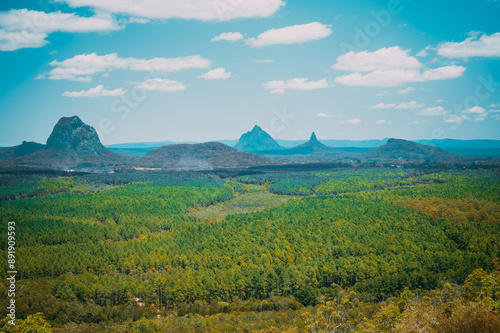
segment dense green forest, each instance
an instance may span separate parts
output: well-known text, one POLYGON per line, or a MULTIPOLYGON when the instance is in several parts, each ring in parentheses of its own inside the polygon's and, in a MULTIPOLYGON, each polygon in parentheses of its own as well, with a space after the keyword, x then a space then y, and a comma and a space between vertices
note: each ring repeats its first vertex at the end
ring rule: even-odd
MULTIPOLYGON (((500 328, 500 174, 497 169, 454 171, 374 168, 291 172, 274 172, 223 179, 207 173, 185 172, 145 172, 64 176, 0 174, 1 257, 7 259, 7 222, 16 221, 17 324, 15 328, 2 321, 0 327, 8 332, 52 332, 450 332, 497 332, 500 328)), ((0 293, 7 295, 7 261, 2 259, 0 293)), ((0 316, 6 317, 8 298, 0 299, 0 316)))

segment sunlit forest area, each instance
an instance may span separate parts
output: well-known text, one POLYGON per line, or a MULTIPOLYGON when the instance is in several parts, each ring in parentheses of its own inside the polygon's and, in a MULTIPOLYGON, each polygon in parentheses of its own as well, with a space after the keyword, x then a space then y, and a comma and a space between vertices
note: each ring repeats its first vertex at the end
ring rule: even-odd
MULTIPOLYGON (((500 332, 500 172, 496 170, 434 170, 367 168, 339 170, 263 173, 224 178, 202 172, 140 172, 109 174, 53 175, 1 174, 0 178, 1 256, 7 258, 7 221, 16 221, 17 263, 16 326, 6 325, 5 318, 0 324, 4 332, 500 332)), ((3 259, 0 264, 2 274, 1 293, 7 295, 7 262, 3 259)), ((0 299, 0 315, 6 318, 8 299, 0 299)))

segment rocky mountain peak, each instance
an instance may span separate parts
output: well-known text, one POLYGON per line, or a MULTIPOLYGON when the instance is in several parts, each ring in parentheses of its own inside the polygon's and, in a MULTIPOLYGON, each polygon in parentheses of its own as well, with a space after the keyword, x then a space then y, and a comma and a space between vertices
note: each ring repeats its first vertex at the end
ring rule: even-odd
POLYGON ((73 151, 78 155, 103 155, 106 150, 100 141, 96 131, 94 128, 86 124, 77 116, 61 118, 55 126, 50 136, 47 141, 46 149, 54 149, 62 151, 73 151))
POLYGON ((309 141, 312 142, 316 142, 318 141, 316 136, 314 131, 313 133, 312 131, 312 134, 309 141))
POLYGON ((268 133, 263 130, 257 125, 255 125, 252 130, 242 135, 237 143, 234 147, 239 150, 247 152, 252 152, 272 150, 278 150, 283 149, 279 145, 268 133))

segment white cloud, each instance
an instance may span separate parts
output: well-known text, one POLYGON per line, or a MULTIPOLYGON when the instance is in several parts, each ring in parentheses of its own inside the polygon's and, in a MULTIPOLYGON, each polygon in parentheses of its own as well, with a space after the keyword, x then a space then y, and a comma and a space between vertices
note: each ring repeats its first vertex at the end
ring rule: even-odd
POLYGON ((210 79, 208 80, 219 79, 227 79, 231 77, 233 73, 227 72, 226 73, 224 68, 216 68, 200 75, 199 78, 210 79))
POLYGON ((413 124, 421 124, 430 123, 430 121, 424 120, 416 120, 411 123, 413 124))
POLYGON ((285 93, 286 89, 295 90, 310 90, 326 88, 328 87, 327 79, 323 79, 316 81, 310 81, 306 78, 295 78, 285 81, 271 81, 264 84, 262 86, 267 89, 271 89, 270 93, 277 94, 281 94, 285 93))
POLYGON ((91 7, 109 12, 149 18, 168 19, 172 18, 193 19, 204 21, 225 21, 238 18, 249 18, 268 17, 276 13, 285 3, 280 0, 242 0, 234 1, 212 0, 110 0, 104 1, 100 0, 60 0, 67 3, 72 7, 91 7))
POLYGON ((55 80, 63 80, 83 81, 87 82, 92 80, 92 75, 101 72, 107 72, 120 69, 127 69, 135 71, 164 72, 172 72, 185 69, 196 68, 203 69, 209 67, 211 61, 198 55, 174 58, 154 58, 150 60, 133 58, 121 58, 115 53, 100 56, 95 53, 78 55, 63 61, 54 61, 49 64, 56 67, 49 72, 38 76, 37 78, 47 78, 55 80))
POLYGON ((402 50, 398 45, 393 47, 383 48, 373 52, 363 51, 356 53, 352 51, 338 57, 336 64, 332 65, 332 69, 357 72, 370 72, 379 70, 384 71, 400 69, 418 69, 423 66, 417 59, 408 55, 409 50, 402 50))
POLYGON ((420 110, 417 114, 417 115, 426 116, 439 116, 444 115, 448 112, 441 106, 436 106, 438 107, 430 107, 423 109, 420 110))
POLYGON ((401 103, 395 107, 398 109, 409 109, 420 108, 424 106, 424 104, 420 104, 415 101, 411 101, 409 102, 405 102, 401 103))
POLYGON ((465 113, 478 114, 482 114, 486 112, 487 111, 483 108, 478 106, 476 106, 469 109, 464 110, 463 112, 465 113))
POLYGON ((346 121, 340 121, 337 123, 342 124, 357 124, 361 123, 361 119, 355 118, 354 119, 350 119, 346 121))
POLYGON ((388 121, 382 119, 377 121, 376 120, 375 124, 386 124, 387 122, 388 121))
POLYGON ((500 113, 500 110, 489 110, 490 113, 500 113))
POLYGON ((464 115, 454 114, 449 114, 451 115, 447 115, 446 118, 443 122, 446 123, 454 124, 461 123, 466 120, 470 120, 469 119, 468 117, 464 115))
POLYGON ((306 24, 290 26, 278 29, 273 29, 263 32, 256 38, 250 38, 245 41, 247 44, 253 47, 262 47, 267 45, 284 44, 293 44, 322 39, 328 36, 333 32, 329 25, 325 25, 318 22, 314 22, 306 24))
POLYGON ((262 60, 256 60, 253 62, 258 63, 274 63, 275 61, 271 59, 264 59, 262 60))
POLYGON ((43 46, 48 43, 45 39, 48 35, 44 33, 32 33, 21 31, 12 32, 3 30, 0 29, 0 51, 13 51, 24 48, 38 48, 43 46))
POLYGON ((378 104, 371 106, 368 108, 375 109, 387 109, 396 107, 396 104, 392 103, 390 104, 382 103, 378 103, 378 104))
POLYGON ((71 97, 89 97, 94 98, 92 97, 109 96, 120 96, 126 93, 126 90, 120 88, 112 90, 106 90, 103 85, 98 85, 97 87, 89 89, 90 90, 74 91, 65 91, 62 95, 62 96, 71 97))
POLYGON ((426 51, 432 50, 436 50, 437 49, 433 47, 429 45, 427 46, 415 55, 418 57, 424 57, 429 55, 430 54, 426 51))
POLYGON ((438 99, 437 98, 436 103, 441 103, 445 101, 442 99, 438 99))
POLYGON ((426 70, 422 72, 415 70, 378 70, 364 75, 358 72, 342 76, 335 77, 335 82, 350 86, 365 86, 388 87, 399 86, 411 82, 422 82, 436 80, 452 79, 462 76, 465 69, 465 67, 453 65, 455 66, 446 66, 435 69, 426 70))
POLYGON ((244 38, 242 34, 239 32, 224 32, 217 36, 212 39, 211 42, 221 41, 222 40, 234 42, 236 41, 244 38))
POLYGON ((452 58, 482 57, 500 57, 500 31, 489 36, 485 34, 480 37, 477 33, 460 43, 448 42, 441 45, 438 50, 438 54, 445 57, 452 58))
POLYGON ((420 82, 449 79, 461 76, 465 70, 465 67, 459 66, 446 66, 434 69, 430 69, 420 70, 423 66, 415 57, 409 56, 409 50, 403 50, 398 46, 383 48, 373 52, 363 51, 356 53, 352 51, 344 55, 339 56, 336 63, 331 67, 335 69, 355 72, 350 74, 336 77, 334 81, 342 84, 352 86, 367 86, 390 87, 403 85, 412 82, 420 82), (369 72, 366 74, 361 74, 364 72, 369 72))
POLYGON ((173 80, 157 78, 152 78, 154 79, 149 79, 137 85, 136 87, 151 91, 152 90, 156 90, 166 92, 171 92, 185 90, 186 86, 182 83, 173 80))
POLYGON ((317 116, 315 117, 326 118, 332 118, 333 116, 326 113, 319 113, 315 115, 317 116))
POLYGON ((490 105, 488 106, 492 108, 500 107, 500 103, 494 103, 490 105))
POLYGON ((424 104, 419 104, 419 103, 415 101, 411 101, 409 102, 405 102, 398 104, 392 103, 388 104, 384 103, 379 103, 375 105, 369 107, 369 108, 374 109, 387 109, 391 108, 404 109, 409 109, 420 108, 424 106, 424 104))
POLYGON ((412 87, 406 87, 408 88, 401 89, 396 92, 398 94, 407 94, 412 91, 415 91, 416 89, 412 87))
POLYGON ((113 20, 109 14, 102 14, 91 17, 85 17, 79 16, 74 13, 63 13, 59 11, 50 13, 24 9, 11 9, 10 11, 0 12, 0 51, 12 51, 24 48, 34 48, 41 47, 49 42, 45 40, 51 32, 73 32, 82 33, 100 31, 108 31, 120 29, 120 27, 115 20, 113 20))
POLYGON ((386 90, 386 91, 381 92, 376 94, 376 96, 384 96, 390 93, 390 92, 386 90))

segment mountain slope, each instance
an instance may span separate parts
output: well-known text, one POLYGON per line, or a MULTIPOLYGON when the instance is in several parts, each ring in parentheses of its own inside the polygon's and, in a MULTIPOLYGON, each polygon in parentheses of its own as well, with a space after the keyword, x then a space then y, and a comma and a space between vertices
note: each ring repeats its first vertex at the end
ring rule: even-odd
POLYGON ((273 150, 281 150, 282 148, 268 133, 262 130, 259 126, 255 125, 252 130, 242 135, 234 147, 236 149, 247 152, 255 152, 273 150))
POLYGON ((224 168, 245 168, 255 166, 271 165, 275 163, 269 159, 253 154, 240 151, 218 142, 210 142, 201 144, 181 144, 164 146, 150 152, 145 156, 137 160, 139 164, 148 167, 156 167, 174 170, 208 170, 224 168))
POLYGON ((461 157, 457 155, 449 153, 437 147, 427 146, 410 141, 399 139, 389 139, 387 143, 361 155, 364 158, 368 160, 395 160, 410 161, 435 162, 456 161, 461 159, 461 157))
POLYGON ((63 169, 108 168, 112 166, 125 165, 129 160, 110 151, 103 146, 94 128, 82 122, 78 116, 72 117, 63 117, 58 121, 49 137, 45 146, 39 144, 27 143, 14 147, 16 152, 11 152, 12 158, 2 161, 2 166, 7 167, 23 166, 45 168, 63 169))
POLYGON ((29 142, 23 141, 21 145, 18 145, 13 147, 7 148, 0 150, 0 160, 5 160, 12 159, 23 156, 29 155, 41 149, 45 149, 45 145, 34 142, 29 142))

